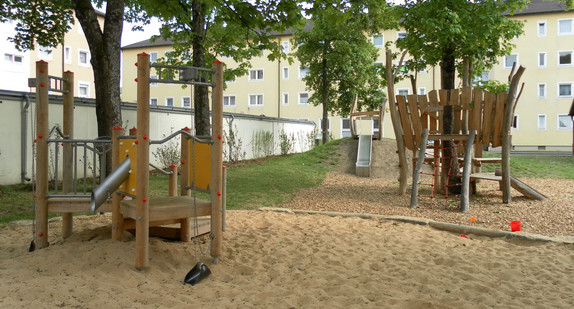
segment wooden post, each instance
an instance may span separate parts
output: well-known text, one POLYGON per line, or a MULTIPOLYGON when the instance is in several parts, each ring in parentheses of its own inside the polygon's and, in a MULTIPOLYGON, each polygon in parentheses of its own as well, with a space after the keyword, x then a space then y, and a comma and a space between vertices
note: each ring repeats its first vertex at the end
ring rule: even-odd
POLYGON ((35 243, 38 249, 43 248, 48 246, 48 207, 47 203, 48 183, 48 146, 46 140, 48 139, 49 127, 48 121, 49 119, 49 86, 48 63, 44 61, 38 61, 36 64, 36 135, 36 180, 35 203, 35 218, 36 222, 35 243))
MULTIPOLYGON (((114 240, 121 241, 123 237, 123 224, 124 220, 121 212, 120 205, 122 197, 119 194, 115 193, 112 196, 112 239, 114 240)), ((120 149, 119 145, 120 143, 119 136, 124 134, 124 129, 118 126, 112 129, 112 153, 111 157, 112 161, 112 169, 115 169, 121 163, 119 162, 120 156, 120 149)))
MULTIPOLYGON (((190 140, 187 135, 182 133, 181 136, 181 164, 180 187, 180 196, 190 196, 190 190, 186 188, 190 185, 190 166, 192 165, 190 153, 190 140)), ((186 127, 181 130, 191 133, 191 128, 186 127)))
POLYGON ((177 192, 177 182, 178 170, 178 166, 174 164, 173 163, 170 167, 171 174, 169 176, 168 195, 173 197, 178 195, 177 192))
POLYGON ((214 79, 215 85, 213 89, 212 108, 212 134, 213 144, 212 148, 211 199, 211 230, 213 235, 211 249, 211 255, 213 258, 214 264, 218 264, 218 259, 222 251, 222 197, 223 193, 222 188, 223 178, 222 172, 223 164, 222 160, 223 142, 223 72, 224 64, 219 61, 215 61, 212 66, 215 70, 214 79))
POLYGON ((425 159, 426 148, 427 146, 429 133, 429 129, 425 128, 422 133, 420 149, 416 166, 413 172, 413 175, 410 208, 416 208, 418 203, 418 183, 421 169, 425 159))
MULTIPOLYGON (((64 80, 62 90, 64 90, 63 101, 63 134, 67 136, 67 139, 73 139, 74 111, 74 74, 67 70, 63 75, 64 80)), ((73 151, 71 143, 64 143, 63 146, 63 193, 66 194, 72 191, 73 185, 73 151)), ((73 229, 73 212, 62 213, 62 235, 64 239, 68 238, 72 233, 73 229)))
POLYGON ((400 122, 394 94, 394 75, 392 69, 392 55, 390 50, 386 50, 386 70, 387 90, 390 114, 394 129, 397 146, 397 151, 399 158, 399 166, 400 170, 399 181, 399 194, 403 196, 406 192, 407 185, 408 165, 406 157, 406 151, 403 139, 403 133, 400 122))
POLYGON ((142 270, 148 266, 149 256, 149 144, 150 140, 149 135, 149 109, 150 87, 149 83, 150 65, 150 59, 149 55, 141 52, 138 56, 137 83, 137 157, 138 155, 136 167, 137 173, 136 193, 137 191, 136 202, 136 238, 135 242, 136 252, 136 268, 142 270))
POLYGON ((517 71, 512 77, 508 95, 506 99, 506 103, 504 113, 504 119, 502 133, 502 179, 503 199, 503 203, 509 204, 512 200, 510 192, 511 190, 510 163, 511 137, 511 125, 513 121, 513 114, 515 99, 520 79, 525 69, 524 67, 520 66, 517 71))
POLYGON ((469 136, 466 142, 465 149, 464 160, 464 164, 462 176, 461 193, 461 212, 469 212, 469 201, 470 177, 472 170, 472 161, 474 141, 476 136, 476 130, 469 130, 469 136))

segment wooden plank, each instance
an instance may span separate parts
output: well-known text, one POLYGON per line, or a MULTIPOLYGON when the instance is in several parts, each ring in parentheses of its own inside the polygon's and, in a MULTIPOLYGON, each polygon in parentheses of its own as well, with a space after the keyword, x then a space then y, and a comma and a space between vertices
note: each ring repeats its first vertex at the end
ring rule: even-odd
POLYGON ((496 95, 496 103, 493 127, 493 137, 492 141, 493 147, 498 147, 502 145, 502 132, 504 117, 504 110, 507 96, 506 93, 501 93, 496 95))
POLYGON ((408 95, 408 102, 410 114, 410 120, 412 125, 414 137, 415 144, 415 148, 419 148, 421 146, 422 130, 421 117, 419 108, 418 103, 418 95, 408 95))
POLYGON ((491 142, 491 137, 493 125, 492 126, 493 121, 492 116, 493 118, 493 107, 495 96, 488 92, 484 92, 484 106, 482 126, 483 132, 482 136, 483 140, 483 145, 488 146, 491 142))
POLYGON ((501 176, 497 176, 492 173, 474 173, 470 175, 470 179, 473 180, 481 179, 482 180, 496 181, 500 182, 502 181, 502 177, 501 176))
POLYGON ((482 139, 481 135, 482 129, 481 125, 483 106, 483 91, 475 88, 474 90, 471 109, 472 110, 469 122, 469 130, 476 130, 480 141, 482 139))
POLYGON ((502 158, 473 158, 473 165, 479 167, 486 163, 491 164, 498 164, 502 162, 502 158))
MULTIPOLYGON (((188 196, 179 196, 177 197, 166 197, 150 199, 148 202, 149 206, 149 221, 157 221, 175 219, 190 218, 196 216, 207 216, 211 214, 211 202, 196 199, 197 209, 197 214, 195 210, 193 198, 188 196)), ((128 218, 137 219, 136 200, 121 201, 121 210, 124 217, 128 218)))
MULTIPOLYGON (((48 212, 53 213, 68 213, 83 212, 87 213, 91 212, 90 205, 90 198, 50 198, 47 200, 48 206, 48 212)), ((108 200, 98 208, 97 213, 105 212, 111 212, 111 200, 108 200)))
MULTIPOLYGON (((462 89, 461 96, 461 106, 463 111, 462 112, 462 132, 460 133, 466 134, 469 129, 470 113, 471 108, 470 108, 472 100, 472 88, 470 87, 465 87, 462 89)), ((475 145, 477 139, 475 137, 475 145)), ((477 133, 478 135, 478 132, 476 129, 477 133)))
POLYGON ((419 108, 421 116, 420 115, 421 122, 421 126, 423 130, 429 128, 429 113, 425 112, 429 105, 426 95, 419 95, 418 98, 419 108))
POLYGON ((406 98, 398 94, 396 97, 398 109, 400 117, 401 125, 403 132, 403 138, 406 148, 410 150, 414 150, 413 132, 411 122, 409 121, 410 117, 408 115, 406 98))
POLYGON ((468 134, 438 134, 436 135, 429 135, 428 140, 433 141, 440 140, 444 141, 447 140, 462 141, 466 141, 468 138, 468 134))
POLYGON ((439 91, 438 89, 439 101, 439 105, 444 106, 448 105, 448 96, 449 90, 444 89, 440 89, 439 91))
POLYGON ((453 106, 454 115, 453 128, 453 133, 457 134, 458 133, 462 133, 462 116, 463 114, 461 108, 461 104, 459 92, 456 88, 450 91, 449 105, 453 106))

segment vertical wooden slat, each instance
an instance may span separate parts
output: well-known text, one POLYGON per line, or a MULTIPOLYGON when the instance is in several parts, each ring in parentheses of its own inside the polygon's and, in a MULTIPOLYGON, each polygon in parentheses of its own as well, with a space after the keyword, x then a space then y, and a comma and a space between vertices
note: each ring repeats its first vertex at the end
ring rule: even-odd
POLYGON ((453 106, 454 111, 453 134, 460 134, 460 132, 462 128, 462 114, 460 98, 459 91, 456 89, 450 90, 449 104, 447 104, 453 106))
POLYGON ((470 108, 472 97, 472 88, 470 87, 465 87, 462 89, 461 98, 461 105, 463 109, 462 114, 462 134, 467 134, 469 129, 470 113, 470 108))
POLYGON ((496 95, 496 105, 494 121, 493 143, 493 147, 498 147, 502 145, 502 131, 504 118, 504 114, 507 95, 507 93, 501 93, 496 95))
POLYGON ((488 146, 491 142, 491 136, 493 125, 493 111, 495 95, 494 95, 489 92, 484 92, 484 107, 482 123, 482 128, 483 132, 482 136, 483 140, 483 145, 488 146))
POLYGON ((413 132, 408 112, 406 98, 398 94, 396 97, 399 114, 400 118, 401 126, 403 131, 405 147, 410 150, 414 150, 413 132))
POLYGON ((421 146, 422 130, 421 122, 421 118, 418 101, 418 95, 408 95, 408 102, 410 114, 410 120, 412 125, 415 144, 414 147, 415 150, 421 146))
POLYGON ((420 116, 421 126, 423 130, 425 129, 429 129, 429 115, 426 111, 427 108, 429 104, 428 105, 427 96, 425 95, 419 95, 418 98, 418 103, 420 112, 420 116))
MULTIPOLYGON (((430 114, 429 115, 429 122, 430 120, 429 130, 430 134, 435 134, 439 132, 439 129, 441 133, 442 131, 441 123, 443 122, 438 120, 442 118, 442 112, 438 111, 430 114)), ((438 91, 437 90, 433 90, 428 93, 429 102, 429 106, 432 107, 436 107, 440 106, 439 100, 438 97, 438 91)))

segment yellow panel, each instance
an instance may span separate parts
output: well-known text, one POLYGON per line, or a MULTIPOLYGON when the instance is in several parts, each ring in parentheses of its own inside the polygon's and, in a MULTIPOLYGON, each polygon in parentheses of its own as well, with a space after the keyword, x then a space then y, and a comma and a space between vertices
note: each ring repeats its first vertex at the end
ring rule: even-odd
POLYGON ((191 160, 191 164, 189 164, 190 170, 189 175, 190 179, 189 183, 193 186, 194 182, 194 169, 195 171, 195 189, 204 190, 210 190, 211 174, 211 143, 201 143, 193 140, 190 144, 191 160))
POLYGON ((120 164, 128 155, 130 158, 130 174, 127 180, 122 183, 117 190, 125 194, 136 196, 136 184, 137 174, 136 170, 137 162, 137 146, 135 136, 134 138, 124 139, 120 139, 119 148, 120 153, 119 155, 120 159, 119 160, 120 164))

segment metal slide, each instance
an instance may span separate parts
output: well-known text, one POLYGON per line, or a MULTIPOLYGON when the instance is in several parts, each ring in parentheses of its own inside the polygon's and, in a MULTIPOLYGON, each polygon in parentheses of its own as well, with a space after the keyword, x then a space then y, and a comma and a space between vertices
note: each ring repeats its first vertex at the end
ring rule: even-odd
POLYGON ((358 146, 356 166, 356 175, 364 177, 370 177, 371 171, 372 144, 372 135, 360 135, 359 137, 358 146))

